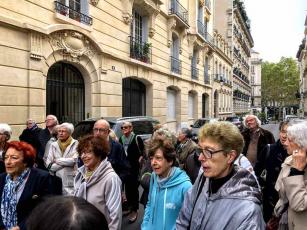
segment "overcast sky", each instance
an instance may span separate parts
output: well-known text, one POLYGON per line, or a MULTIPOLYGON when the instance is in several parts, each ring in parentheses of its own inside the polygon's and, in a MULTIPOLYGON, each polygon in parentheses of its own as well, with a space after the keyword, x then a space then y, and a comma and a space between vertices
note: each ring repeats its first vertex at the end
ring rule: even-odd
POLYGON ((304 36, 305 22, 305 18, 307 14, 307 0, 242 0, 244 1, 248 17, 251 21, 251 31, 254 42, 254 50, 260 53, 261 58, 265 61, 278 62, 282 56, 295 58, 299 46, 304 36))

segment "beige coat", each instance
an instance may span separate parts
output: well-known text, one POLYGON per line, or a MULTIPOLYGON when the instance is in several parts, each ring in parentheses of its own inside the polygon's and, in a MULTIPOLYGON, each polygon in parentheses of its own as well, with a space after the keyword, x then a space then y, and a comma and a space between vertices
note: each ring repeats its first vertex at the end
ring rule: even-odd
POLYGON ((301 175, 293 176, 289 177, 290 170, 292 162, 292 156, 288 156, 282 166, 282 169, 280 173, 276 183, 275 188, 279 193, 280 198, 275 207, 274 211, 276 216, 280 216, 283 209, 287 203, 289 203, 288 212, 288 222, 289 230, 302 230, 307 229, 307 169, 305 169, 305 174, 301 175))

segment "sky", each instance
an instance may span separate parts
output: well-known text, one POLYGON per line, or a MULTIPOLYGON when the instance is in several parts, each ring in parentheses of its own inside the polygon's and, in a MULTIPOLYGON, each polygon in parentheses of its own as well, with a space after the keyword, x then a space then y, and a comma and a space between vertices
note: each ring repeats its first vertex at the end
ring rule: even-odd
POLYGON ((253 50, 260 53, 260 57, 265 61, 274 62, 278 62, 282 56, 296 58, 296 54, 303 38, 304 38, 305 20, 307 13, 307 0, 243 0, 247 14, 251 22, 251 32, 254 42, 253 50))

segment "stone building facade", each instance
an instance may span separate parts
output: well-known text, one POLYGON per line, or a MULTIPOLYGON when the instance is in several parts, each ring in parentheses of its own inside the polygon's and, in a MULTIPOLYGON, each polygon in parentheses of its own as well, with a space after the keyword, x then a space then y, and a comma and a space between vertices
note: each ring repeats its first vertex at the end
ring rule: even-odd
POLYGON ((67 121, 75 123, 88 117, 115 117, 141 115, 153 116, 173 130, 177 129, 181 122, 192 122, 199 117, 213 116, 213 89, 212 72, 214 47, 213 32, 214 1, 202 0, 73 0, 42 1, 32 0, 26 1, 4 0, 0 2, 0 67, 2 76, 0 80, 0 121, 8 123, 13 127, 13 138, 17 137, 25 127, 26 118, 34 118, 39 124, 43 124, 46 114, 56 114, 61 122, 67 121))
POLYGON ((259 53, 253 50, 251 52, 251 108, 254 114, 257 114, 257 112, 261 112, 261 107, 262 109, 261 102, 261 68, 262 60, 259 55, 259 53))
POLYGON ((300 75, 300 92, 298 96, 300 97, 299 116, 303 117, 307 117, 307 17, 306 15, 305 21, 304 36, 301 44, 297 53, 297 56, 300 75))

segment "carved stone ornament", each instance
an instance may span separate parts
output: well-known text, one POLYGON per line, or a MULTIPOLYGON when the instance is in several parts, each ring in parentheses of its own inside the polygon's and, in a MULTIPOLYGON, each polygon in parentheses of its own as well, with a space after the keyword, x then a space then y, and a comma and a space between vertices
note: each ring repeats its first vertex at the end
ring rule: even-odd
POLYGON ((204 6, 205 1, 203 0, 199 0, 199 6, 202 7, 204 6))
POLYGON ((97 5, 99 2, 99 0, 91 0, 92 5, 97 6, 97 5))
POLYGON ((70 31, 63 31, 54 33, 50 35, 50 42, 55 49, 55 50, 58 49, 63 50, 64 55, 68 55, 73 59, 71 60, 79 59, 82 55, 86 55, 90 58, 94 56, 95 55, 94 48, 91 44, 87 37, 82 34, 78 32, 69 30, 70 31))
POLYGON ((30 48, 30 58, 38 60, 41 60, 42 58, 42 35, 34 32, 35 33, 31 33, 30 42, 31 47, 30 48))
POLYGON ((124 12, 122 16, 123 18, 124 23, 126 24, 130 24, 132 20, 133 17, 131 16, 133 15, 127 12, 124 12))

